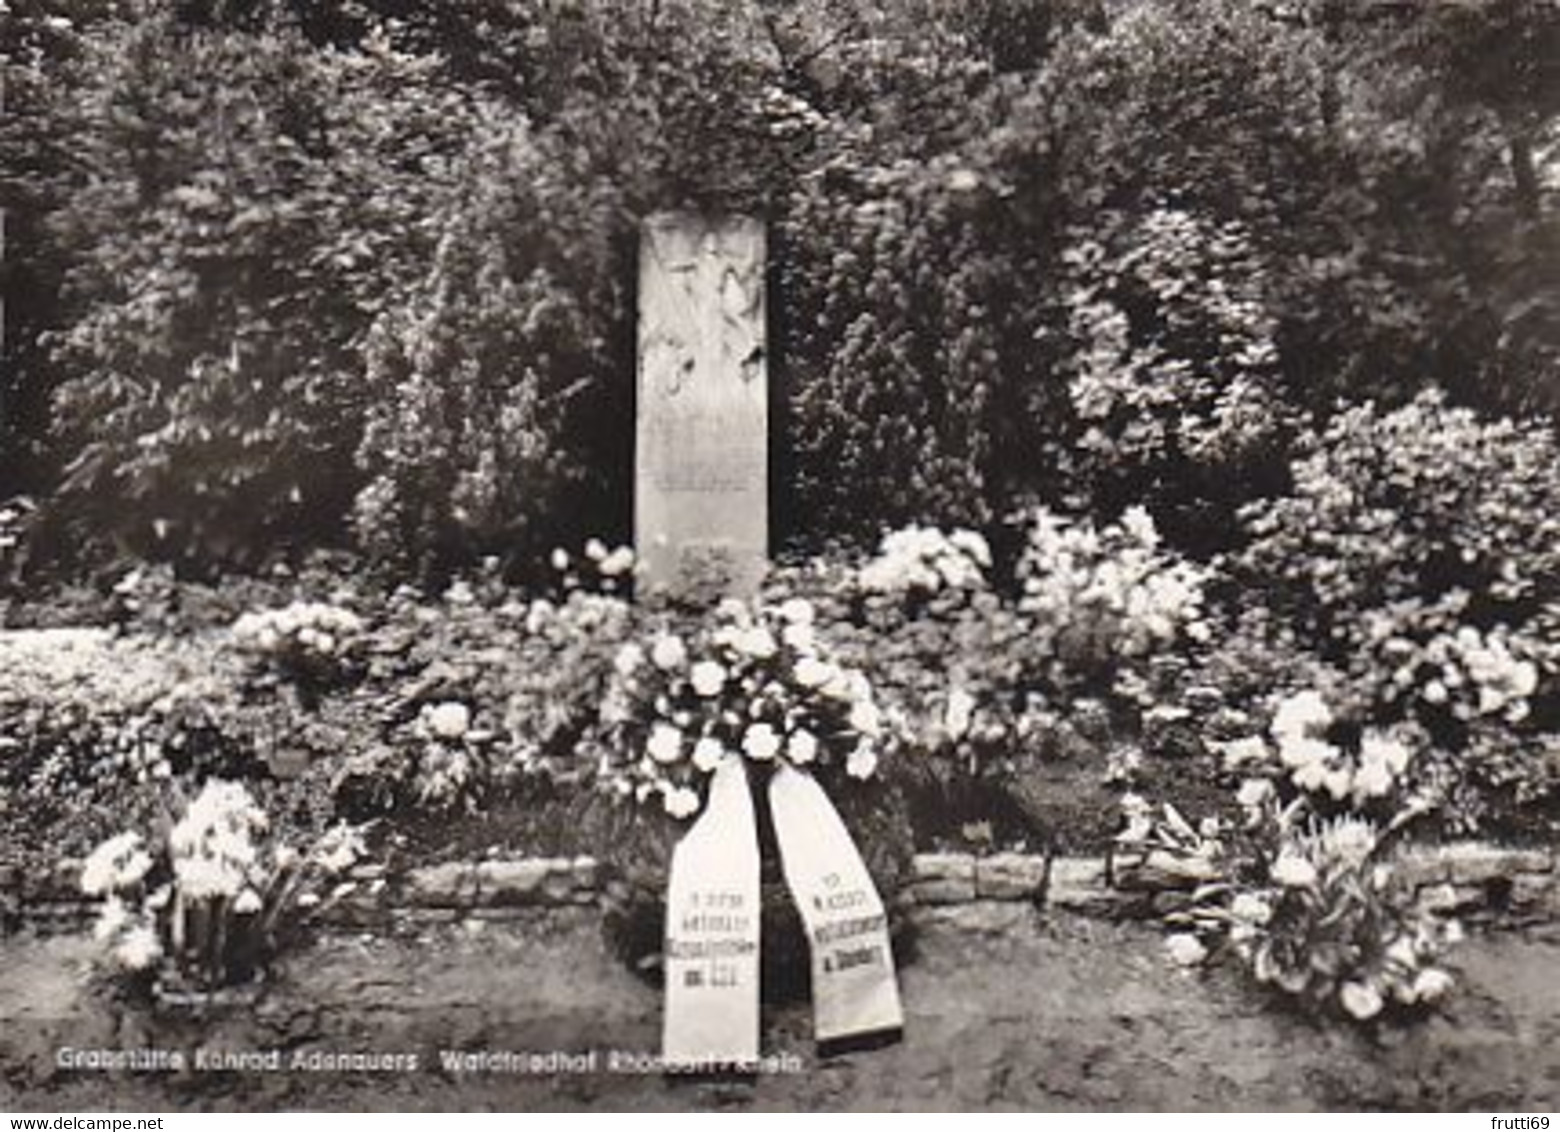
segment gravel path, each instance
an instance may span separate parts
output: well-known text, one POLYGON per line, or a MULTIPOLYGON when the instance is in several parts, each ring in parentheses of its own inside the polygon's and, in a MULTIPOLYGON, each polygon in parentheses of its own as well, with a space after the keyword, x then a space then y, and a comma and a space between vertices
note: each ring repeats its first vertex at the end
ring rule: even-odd
POLYGON ((1086 1110, 1401 1109, 1552 1111, 1560 1104, 1560 932, 1505 932, 1471 938, 1455 956, 1464 982, 1444 1013, 1422 1022, 1364 1032, 1271 1009, 1231 971, 1183 972, 1167 965, 1157 933, 1147 926, 1050 915, 1018 906, 962 913, 963 923, 926 923, 901 981, 908 1025, 902 1044, 819 1062, 811 1049, 805 1005, 766 1007, 764 1052, 792 1055, 790 1069, 747 1082, 699 1083, 621 1072, 452 1074, 439 1067, 440 1050, 596 1053, 600 1068, 611 1050, 645 1053, 658 1043, 659 994, 610 958, 591 910, 524 921, 430 927, 391 938, 332 936, 297 958, 258 1006, 201 1019, 158 1017, 117 1008, 87 988, 90 940, 77 936, 0 940, 0 1109, 87 1110, 281 1108, 352 1109, 1082 1109, 1086 1110), (113 1073, 57 1068, 57 1050, 86 1049, 229 1050, 252 1054, 415 1053, 416 1072, 314 1070, 113 1073))

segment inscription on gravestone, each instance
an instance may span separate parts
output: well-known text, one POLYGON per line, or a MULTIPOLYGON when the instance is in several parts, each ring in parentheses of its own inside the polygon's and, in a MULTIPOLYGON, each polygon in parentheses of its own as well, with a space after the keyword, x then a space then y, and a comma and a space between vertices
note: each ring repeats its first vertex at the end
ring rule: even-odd
POLYGON ((761 222, 745 218, 712 218, 663 213, 647 219, 640 238, 636 445, 635 540, 641 563, 640 586, 680 588, 696 576, 717 572, 728 591, 750 592, 758 588, 768 551, 768 411, 764 281, 765 235, 761 222))

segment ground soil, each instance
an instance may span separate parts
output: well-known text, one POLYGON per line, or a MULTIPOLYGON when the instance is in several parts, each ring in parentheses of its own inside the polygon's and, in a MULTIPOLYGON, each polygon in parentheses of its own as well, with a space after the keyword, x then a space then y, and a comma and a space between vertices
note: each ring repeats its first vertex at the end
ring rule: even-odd
POLYGON ((1455 955, 1461 986, 1440 1015, 1365 1029, 1276 1009, 1228 968, 1189 972, 1170 967, 1154 927, 1065 916, 1014 906, 976 906, 924 924, 901 980, 908 1023, 901 1043, 827 1060, 814 1056, 806 1004, 767 1005, 764 1020, 764 1051, 797 1055, 797 1069, 744 1082, 693 1082, 622 1073, 456 1076, 438 1069, 439 1050, 589 1051, 653 1052, 659 1039, 660 994, 615 961, 602 941, 598 912, 588 908, 484 925, 441 924, 386 934, 328 936, 292 959, 257 1005, 216 1009, 205 1018, 109 1002, 87 979, 92 943, 85 935, 16 936, 0 942, 0 1109, 50 1111, 189 1109, 610 1110, 805 1109, 1280 1110, 1391 1109, 1553 1111, 1560 1096, 1560 932, 1505 931, 1473 936, 1455 955), (56 1068, 57 1050, 154 1048, 417 1053, 422 1067, 415 1073, 267 1072, 110 1073, 56 1068))

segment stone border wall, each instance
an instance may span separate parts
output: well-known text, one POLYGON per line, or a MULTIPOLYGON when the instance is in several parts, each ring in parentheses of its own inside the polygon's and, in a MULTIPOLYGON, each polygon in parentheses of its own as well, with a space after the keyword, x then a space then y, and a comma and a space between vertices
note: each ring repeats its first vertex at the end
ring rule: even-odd
MULTIPOLYGON (((1162 913, 1186 901, 1186 886, 1151 868, 1113 869, 1105 858, 1054 857, 1014 853, 991 854, 929 853, 915 857, 909 881, 898 897, 898 905, 911 915, 933 921, 960 921, 959 909, 985 909, 973 921, 999 926, 1027 908, 1052 908, 1080 914, 1136 919, 1162 913)), ((604 891, 602 871, 592 857, 522 858, 434 864, 391 875, 382 865, 362 865, 350 874, 357 888, 324 911, 326 922, 343 927, 371 927, 401 919, 417 922, 508 919, 550 908, 577 908, 597 903, 604 891)), ((1527 922, 1560 921, 1560 874, 1556 851, 1506 848, 1481 842, 1411 850, 1398 865, 1428 907, 1441 912, 1527 922)), ((42 928, 75 928, 91 916, 95 905, 76 896, 77 863, 65 862, 48 877, 23 878, 18 869, 0 870, 0 903, 13 915, 42 928)))

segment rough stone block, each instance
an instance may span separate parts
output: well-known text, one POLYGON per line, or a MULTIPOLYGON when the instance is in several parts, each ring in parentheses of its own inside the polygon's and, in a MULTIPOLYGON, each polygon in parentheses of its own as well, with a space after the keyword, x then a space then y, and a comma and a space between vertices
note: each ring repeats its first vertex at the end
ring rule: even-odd
POLYGON ((912 866, 912 874, 915 881, 968 880, 973 883, 976 861, 972 855, 960 853, 922 853, 915 856, 912 866))
POLYGON ((408 873, 404 890, 411 905, 429 908, 452 908, 468 906, 475 901, 478 888, 478 874, 475 867, 464 861, 416 868, 408 873))
POLYGON ((1027 900, 1039 896, 1045 883, 1046 863, 1044 858, 1036 855, 1015 853, 1002 853, 979 859, 975 862, 975 888, 977 898, 987 900, 1027 900))
POLYGON ((1556 878, 1553 874, 1535 873, 1522 873, 1513 878, 1509 902, 1514 909, 1525 912, 1554 913, 1560 912, 1560 885, 1556 885, 1556 878))
POLYGON ((475 867, 477 889, 476 902, 483 906, 500 906, 533 903, 542 899, 544 887, 555 870, 557 863, 552 859, 486 860, 475 867))
POLYGON ((1486 890, 1482 884, 1466 885, 1456 885, 1449 883, 1442 883, 1419 889, 1418 898, 1420 906, 1431 913, 1450 914, 1481 908, 1486 903, 1486 890))
POLYGON ((1548 852, 1542 850, 1505 848, 1483 844, 1464 844, 1442 847, 1436 855, 1444 871, 1444 879, 1453 884, 1478 884, 1499 878, 1511 878, 1520 873, 1539 873, 1553 871, 1555 862, 1548 852))
POLYGON ((577 856, 571 863, 574 886, 578 889, 593 892, 598 888, 599 880, 599 865, 595 858, 588 856, 577 856))
POLYGON ((1106 886, 1106 871, 1103 859, 1091 858, 1058 858, 1052 860, 1046 892, 1046 904, 1052 907, 1078 910, 1091 909, 1118 902, 1115 894, 1106 886))
POLYGON ((907 903, 923 905, 966 903, 975 898, 976 863, 973 857, 967 854, 921 854, 915 858, 912 869, 913 879, 906 892, 907 903))

